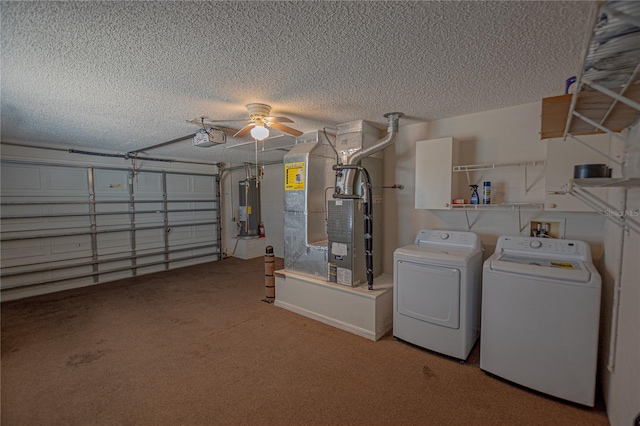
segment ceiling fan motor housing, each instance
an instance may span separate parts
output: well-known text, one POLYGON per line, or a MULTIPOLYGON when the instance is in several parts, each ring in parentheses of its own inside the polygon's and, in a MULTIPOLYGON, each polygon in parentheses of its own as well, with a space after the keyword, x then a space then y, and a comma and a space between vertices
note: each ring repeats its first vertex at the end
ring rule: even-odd
POLYGON ((266 117, 270 114, 271 108, 269 105, 257 103, 252 103, 247 105, 247 109, 250 115, 251 119, 266 117))

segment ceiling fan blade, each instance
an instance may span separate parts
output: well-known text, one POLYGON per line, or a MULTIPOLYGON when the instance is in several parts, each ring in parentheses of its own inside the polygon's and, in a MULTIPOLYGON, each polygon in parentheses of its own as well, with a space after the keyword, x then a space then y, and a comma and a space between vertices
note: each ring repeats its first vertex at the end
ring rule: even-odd
POLYGON ((215 120, 210 117, 207 116, 203 116, 195 119, 193 120, 199 120, 197 121, 203 120, 206 122, 214 123, 221 122, 247 122, 252 120, 250 118, 238 119, 219 119, 215 120))
POLYGON ((255 125, 255 123, 253 122, 251 122, 238 131, 237 133, 232 136, 235 137, 240 137, 244 135, 250 131, 255 125))
POLYGON ((304 133, 297 130, 281 124, 274 122, 267 121, 266 123, 268 127, 271 127, 281 131, 292 135, 297 137, 303 134, 304 133))
POLYGON ((267 117, 264 117, 264 120, 271 122, 280 122, 293 123, 293 120, 289 119, 288 117, 278 116, 271 116, 267 117))
POLYGON ((210 128, 222 131, 225 134, 230 137, 234 137, 232 136, 238 132, 238 130, 237 129, 224 127, 218 126, 214 126, 210 128))

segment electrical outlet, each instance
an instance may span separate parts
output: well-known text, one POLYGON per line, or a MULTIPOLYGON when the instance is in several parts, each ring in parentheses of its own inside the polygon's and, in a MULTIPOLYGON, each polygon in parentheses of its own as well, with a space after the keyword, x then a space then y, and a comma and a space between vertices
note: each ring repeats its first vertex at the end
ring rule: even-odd
POLYGON ((566 219, 554 219, 550 218, 548 219, 538 219, 530 221, 529 225, 528 236, 533 237, 565 239, 565 225, 566 219))

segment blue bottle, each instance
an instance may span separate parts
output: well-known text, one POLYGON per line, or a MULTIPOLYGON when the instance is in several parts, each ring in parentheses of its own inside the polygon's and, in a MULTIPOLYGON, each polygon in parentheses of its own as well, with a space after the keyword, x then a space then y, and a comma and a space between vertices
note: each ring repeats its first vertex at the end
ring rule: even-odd
POLYGON ((470 204, 479 204, 479 199, 478 190, 477 192, 478 185, 470 185, 471 189, 471 193, 470 204))

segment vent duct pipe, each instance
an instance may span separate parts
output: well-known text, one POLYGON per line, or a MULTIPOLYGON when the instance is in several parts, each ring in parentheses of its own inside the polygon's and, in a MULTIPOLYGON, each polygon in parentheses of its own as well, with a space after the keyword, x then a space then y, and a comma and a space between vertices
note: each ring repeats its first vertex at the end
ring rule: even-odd
MULTIPOLYGON (((347 161, 347 165, 358 165, 361 160, 393 144, 397 138, 399 118, 405 115, 400 112, 392 112, 383 115, 388 119, 388 124, 387 135, 378 141, 371 147, 358 151, 350 156, 347 161)), ((344 195, 352 195, 355 177, 357 169, 349 168, 346 172, 344 184, 344 195)))

